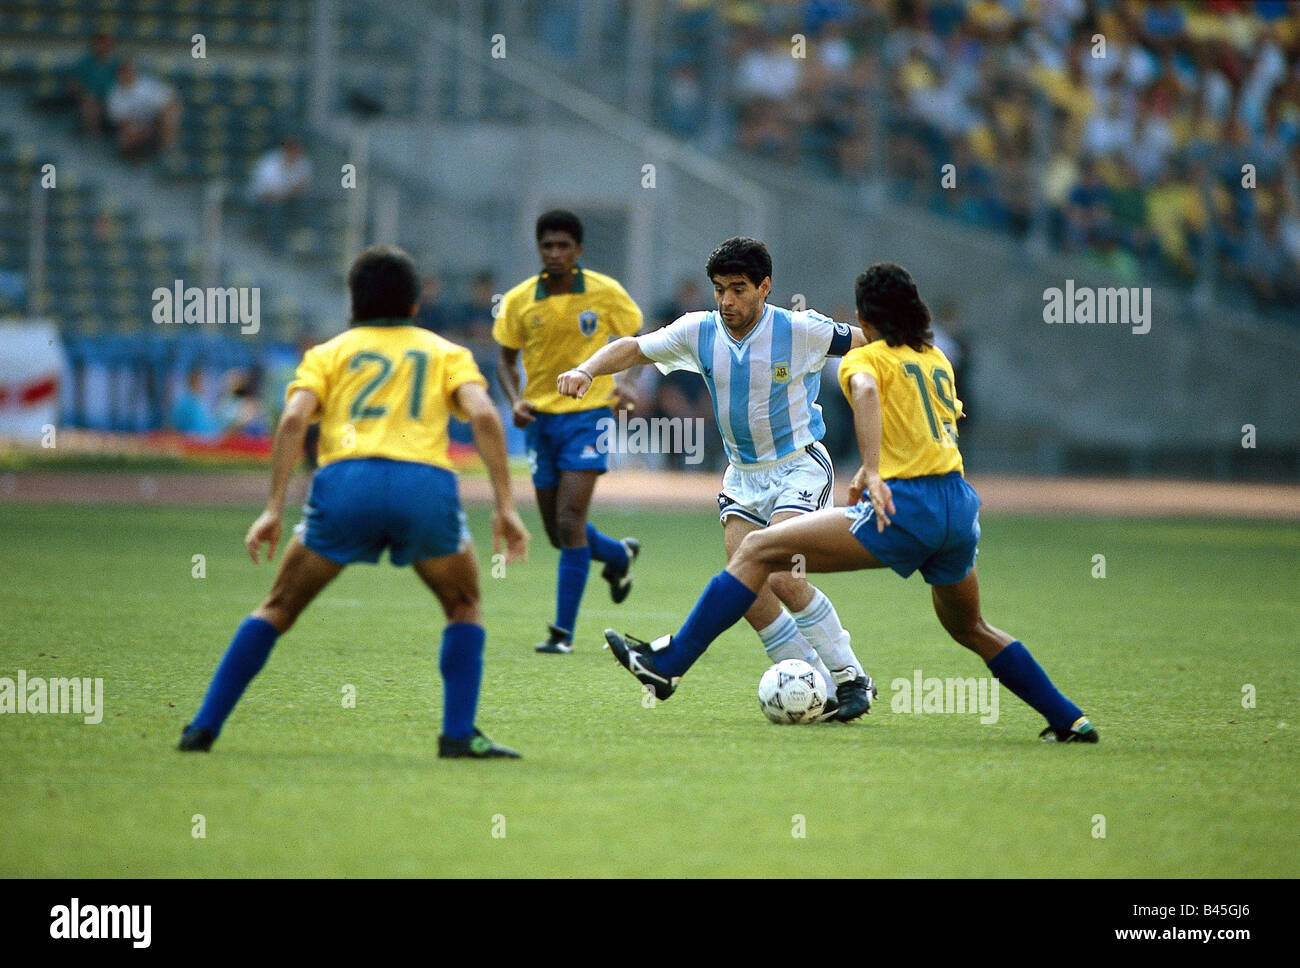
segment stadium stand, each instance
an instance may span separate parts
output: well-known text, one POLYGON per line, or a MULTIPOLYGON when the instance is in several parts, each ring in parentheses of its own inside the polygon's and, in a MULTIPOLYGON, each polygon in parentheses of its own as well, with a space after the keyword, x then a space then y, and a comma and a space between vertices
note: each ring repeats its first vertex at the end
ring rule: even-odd
POLYGON ((1278 317, 1300 323, 1300 17, 1295 7, 1275 0, 1206 3, 971 2, 908 0, 896 3, 703 4, 679 0, 670 31, 673 41, 661 48, 658 120, 684 138, 706 138, 690 106, 690 84, 706 72, 709 33, 721 30, 728 56, 729 137, 738 148, 804 169, 862 181, 874 175, 865 146, 874 111, 888 133, 887 172, 892 196, 965 221, 1021 236, 1029 233, 1041 198, 1052 243, 1086 252, 1120 273, 1158 270, 1166 280, 1191 283, 1207 251, 1224 279, 1278 317), (1241 194, 1242 163, 1258 158, 1256 191, 1241 194), (958 191, 946 191, 936 173, 955 162, 958 191), (807 40, 806 58, 789 56, 795 35, 807 40), (874 101, 872 79, 884 81, 890 96, 874 101), (1084 184, 1089 164, 1100 174, 1095 185, 1084 184))
MULTIPOLYGON (((796 171, 863 185, 884 176, 891 199, 1019 238, 1038 232, 1056 248, 1084 253, 1106 270, 1187 287, 1211 267, 1228 300, 1245 299, 1282 322, 1300 322, 1300 42, 1300 10, 1282 0, 1216 0, 1199 4, 1121 0, 869 0, 813 0, 768 4, 674 0, 657 28, 652 118, 661 128, 702 147, 766 159, 796 171), (1241 164, 1256 158, 1256 190, 1243 198, 1241 164), (950 162, 959 173, 955 186, 943 186, 937 173, 950 162), (870 150, 876 131, 884 137, 879 156, 870 150), (1088 165, 1096 166, 1097 183, 1084 185, 1088 165)), ((520 22, 559 75, 609 97, 626 89, 629 57, 609 58, 610 47, 630 34, 631 5, 603 3, 584 8, 558 3, 545 17, 512 15, 501 5, 489 5, 488 30, 520 22)))
MULTIPOLYGON (((634 129, 644 121, 762 188, 770 200, 768 227, 782 225, 780 300, 793 280, 815 294, 852 270, 862 250, 844 245, 828 259, 818 237, 852 238, 852 219, 872 211, 873 237, 902 251, 913 219, 954 252, 988 251, 1009 272, 1037 241, 1069 260, 1038 271, 1034 286, 1086 265, 1115 280, 1182 289, 1189 307, 1203 282, 1219 308, 1249 306, 1254 317, 1294 325, 1300 276, 1298 15, 1279 3, 1215 2, 1204 5, 1056 0, 957 3, 953 0, 800 0, 779 4, 670 0, 647 28, 648 96, 639 104, 631 46, 641 7, 621 0, 584 4, 547 0, 458 4, 419 0, 335 4, 327 124, 313 127, 313 1, 13 0, 0 8, 0 82, 21 93, 38 118, 76 129, 64 83, 66 70, 101 28, 177 91, 184 106, 178 145, 146 167, 149 174, 197 199, 218 180, 226 184, 224 232, 256 257, 221 263, 224 284, 263 285, 263 340, 287 347, 338 327, 337 311, 318 293, 335 293, 351 236, 347 200, 327 176, 350 159, 349 126, 363 116, 384 141, 370 163, 394 191, 398 240, 444 281, 446 302, 463 305, 484 269, 506 281, 531 264, 522 209, 550 199, 582 198, 604 267, 644 272, 629 202, 610 203, 614 169, 637 170, 658 142, 634 129), (300 136, 319 178, 287 240, 287 259, 304 274, 289 282, 262 234, 247 188, 256 159, 289 133, 300 136), (534 92, 520 66, 557 77, 623 114, 606 126, 534 92), (566 188, 529 189, 526 147, 555 132, 574 177, 566 188), (482 36, 509 36, 510 61, 476 58, 420 31, 463 27, 476 9, 482 36), (1253 193, 1235 187, 1246 156, 1260 159, 1253 193), (943 189, 937 173, 948 161, 958 166, 955 190, 943 189), (189 56, 196 32, 207 40, 208 58, 189 56), (857 206, 880 186, 885 208, 857 206), (1108 57, 1092 57, 1097 32, 1107 37, 1108 57)), ((69 339, 173 340, 142 316, 153 279, 195 277, 201 269, 193 232, 186 235, 148 199, 128 204, 98 176, 126 168, 104 143, 61 152, 62 192, 49 211, 48 276, 69 339)), ((664 168, 676 205, 653 215, 647 245, 655 252, 654 276, 640 276, 646 295, 697 269, 702 227, 750 217, 741 192, 720 200, 715 184, 664 168)), ((18 191, 0 213, 0 308, 23 309, 30 198, 18 191)), ((1001 437, 1042 467, 1059 463, 1052 433, 1006 426, 1001 437)), ((33 170, 26 129, 5 141, 0 159, 23 185, 33 170)), ((969 288, 954 267, 939 293, 960 303, 955 318, 970 318, 969 288)), ((1015 361, 992 359, 974 347, 973 388, 1015 361)), ((818 309, 845 311, 818 294, 818 309)), ((1033 312, 1032 291, 1014 310, 1033 312)))

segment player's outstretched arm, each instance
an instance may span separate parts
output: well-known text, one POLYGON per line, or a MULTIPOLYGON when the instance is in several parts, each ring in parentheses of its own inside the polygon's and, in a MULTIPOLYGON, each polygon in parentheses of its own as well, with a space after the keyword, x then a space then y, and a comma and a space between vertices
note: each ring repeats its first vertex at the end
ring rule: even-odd
POLYGON ((266 508, 250 527, 245 540, 246 547, 253 562, 259 563, 260 546, 264 543, 268 544, 267 561, 273 559, 281 539, 281 524, 287 486, 295 466, 302 456, 306 432, 319 406, 320 400, 313 391, 300 387, 290 396, 276 429, 271 454, 272 474, 271 491, 266 508))
POLYGON ((644 355, 634 337, 623 337, 611 343, 608 343, 577 367, 560 374, 557 381, 558 392, 565 395, 580 398, 586 393, 595 377, 621 372, 633 366, 651 362, 650 358, 644 355))
POLYGON ((855 474, 849 485, 849 502, 857 504, 865 492, 876 511, 878 531, 883 532, 895 510, 889 485, 880 477, 879 466, 882 432, 882 423, 879 390, 875 379, 870 373, 858 372, 850 378, 849 385, 856 433, 863 464, 855 474))
POLYGON ((517 513, 511 489, 505 433, 495 407, 486 389, 478 383, 466 383, 457 388, 454 395, 457 404, 467 415, 477 449, 487 468, 494 496, 493 535, 493 551, 495 555, 504 541, 508 563, 526 559, 530 535, 517 513))

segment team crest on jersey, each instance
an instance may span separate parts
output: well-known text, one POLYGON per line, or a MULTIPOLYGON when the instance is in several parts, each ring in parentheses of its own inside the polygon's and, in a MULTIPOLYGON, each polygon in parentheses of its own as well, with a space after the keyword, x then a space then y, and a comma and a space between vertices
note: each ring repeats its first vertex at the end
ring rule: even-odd
POLYGON ((594 312, 589 310, 581 313, 578 318, 580 329, 583 335, 589 337, 595 333, 597 327, 598 315, 594 312))
POLYGON ((775 362, 772 366, 772 378, 775 383, 786 383, 789 379, 789 362, 775 362))

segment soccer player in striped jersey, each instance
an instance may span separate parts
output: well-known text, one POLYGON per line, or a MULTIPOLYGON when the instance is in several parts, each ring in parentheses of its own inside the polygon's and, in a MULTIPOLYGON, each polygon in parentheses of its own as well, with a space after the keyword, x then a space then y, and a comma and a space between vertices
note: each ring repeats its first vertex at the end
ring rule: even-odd
POLYGON ((854 284, 858 321, 869 343, 847 355, 840 366, 840 383, 852 406, 862 462, 850 485, 851 507, 822 510, 747 536, 722 572, 713 579, 678 633, 647 643, 611 632, 606 635, 618 660, 662 699, 673 693, 679 679, 716 636, 736 622, 754 603, 769 575, 787 567, 792 555, 804 554, 810 573, 889 567, 905 578, 918 569, 930 587, 935 613, 952 638, 978 655, 997 679, 1048 720, 1040 735, 1044 741, 1097 743, 1099 734, 1080 709, 1057 689, 1021 642, 982 618, 975 564, 979 535, 979 496, 965 480, 954 428, 962 411, 948 359, 933 344, 929 312, 907 272, 895 264, 876 264, 864 272, 854 284))
POLYGON ((631 589, 631 568, 641 547, 634 538, 614 540, 587 520, 597 477, 608 469, 608 456, 601 444, 601 423, 613 417, 611 407, 635 409, 635 398, 630 386, 605 376, 582 401, 557 393, 556 376, 612 339, 635 334, 642 325, 642 313, 617 280, 577 264, 582 252, 583 227, 576 215, 563 209, 544 213, 536 222, 536 239, 544 270, 506 292, 492 334, 500 346, 498 376, 512 407, 514 425, 525 430, 533 484, 547 536, 559 553, 555 619, 536 651, 544 653, 571 653, 577 617, 592 560, 604 563, 603 575, 616 605, 625 600, 631 589), (521 358, 527 385, 521 390, 516 365, 521 358))
POLYGON ((485 643, 475 551, 458 498, 456 476, 448 456, 448 421, 451 413, 470 422, 477 449, 486 464, 494 496, 493 551, 505 545, 507 562, 525 558, 529 536, 513 504, 503 426, 470 351, 415 325, 420 286, 411 257, 393 246, 366 249, 353 261, 348 277, 353 315, 348 330, 307 352, 286 392, 286 404, 273 442, 271 495, 267 507, 250 528, 244 542, 255 565, 265 543, 269 562, 281 541, 285 492, 310 423, 320 420, 319 466, 311 485, 304 522, 289 543, 267 598, 239 627, 217 669, 200 709, 182 733, 181 751, 208 751, 247 686, 262 668, 276 642, 321 591, 348 563, 376 563, 387 547, 393 566, 411 565, 438 599, 446 616, 439 665, 444 684, 443 731, 439 738, 440 758, 518 758, 514 750, 492 743, 475 725, 485 643))
MULTIPOLYGON (((705 269, 714 287, 717 310, 688 313, 661 330, 611 343, 559 378, 559 392, 581 397, 596 380, 639 363, 654 362, 663 373, 679 368, 703 375, 730 463, 718 499, 727 555, 733 554, 748 533, 833 505, 833 467, 821 440, 825 429, 817 399, 826 356, 841 356, 863 341, 860 333, 813 311, 790 311, 766 303, 771 287, 772 260, 765 246, 757 240, 737 237, 723 242, 710 256, 705 269)), ((849 721, 869 711, 876 689, 852 650, 850 638, 828 598, 796 572, 797 559, 790 560, 785 571, 774 571, 745 615, 773 663, 793 657, 810 662, 826 680, 829 699, 821 718, 849 721)))

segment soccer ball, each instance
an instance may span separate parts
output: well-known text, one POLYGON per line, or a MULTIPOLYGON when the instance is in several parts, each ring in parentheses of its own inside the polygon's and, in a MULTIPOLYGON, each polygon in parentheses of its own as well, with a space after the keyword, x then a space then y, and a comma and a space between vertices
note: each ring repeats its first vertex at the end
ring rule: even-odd
POLYGON ((772 722, 780 724, 812 723, 823 710, 827 699, 825 687, 819 674, 807 662, 797 659, 786 659, 768 668, 761 677, 758 687, 758 697, 761 710, 772 722))

